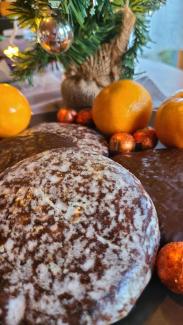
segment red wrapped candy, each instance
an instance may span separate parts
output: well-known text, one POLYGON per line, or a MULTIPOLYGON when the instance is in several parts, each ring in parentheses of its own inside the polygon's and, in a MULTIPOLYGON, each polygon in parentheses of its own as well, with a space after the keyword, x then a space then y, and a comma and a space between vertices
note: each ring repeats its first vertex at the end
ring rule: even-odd
POLYGON ((62 123, 72 123, 74 122, 77 115, 77 112, 74 110, 69 108, 63 107, 64 108, 60 108, 57 113, 57 120, 62 123))
POLYGON ((121 132, 115 134, 110 138, 109 147, 111 153, 128 153, 134 150, 135 148, 135 141, 132 135, 131 135, 127 133, 121 132))
POLYGON ((79 124, 86 126, 91 126, 93 123, 92 114, 92 110, 90 109, 84 109, 80 111, 79 111, 76 117, 76 123, 79 124))
POLYGON ((136 144, 136 149, 139 150, 143 150, 150 149, 154 148, 157 144, 158 140, 155 129, 151 127, 149 127, 142 129, 138 130, 133 134, 136 144))

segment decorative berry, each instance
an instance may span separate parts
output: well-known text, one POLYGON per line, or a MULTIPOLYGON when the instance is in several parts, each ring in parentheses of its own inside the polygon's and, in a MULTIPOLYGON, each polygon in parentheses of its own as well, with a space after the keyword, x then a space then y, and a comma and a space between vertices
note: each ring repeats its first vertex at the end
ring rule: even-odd
POLYGON ((57 113, 57 120, 62 123, 72 123, 74 122, 77 115, 77 112, 74 110, 69 108, 63 107, 64 108, 60 108, 57 113))
POLYGON ((135 148, 135 141, 132 135, 122 132, 124 133, 117 133, 113 135, 110 139, 109 148, 112 153, 128 153, 134 150, 135 148))
POLYGON ((157 144, 158 140, 155 129, 151 127, 149 127, 142 129, 138 130, 133 134, 136 144, 136 149, 139 150, 143 150, 150 149, 154 148, 157 144))
POLYGON ((164 246, 160 251, 157 258, 157 271, 160 278, 162 282, 163 283, 172 291, 179 294, 183 294, 183 242, 173 242, 164 246))
POLYGON ((89 126, 93 124, 92 114, 92 110, 90 109, 84 109, 80 111, 79 111, 76 117, 76 123, 87 126, 89 126))

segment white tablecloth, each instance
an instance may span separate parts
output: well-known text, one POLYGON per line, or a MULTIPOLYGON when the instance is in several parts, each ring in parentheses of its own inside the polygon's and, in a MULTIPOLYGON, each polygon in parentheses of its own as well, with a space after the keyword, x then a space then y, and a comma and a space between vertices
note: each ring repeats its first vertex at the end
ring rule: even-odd
POLYGON ((34 76, 34 81, 33 86, 27 85, 20 86, 22 92, 24 93, 28 100, 32 108, 33 114, 35 114, 58 110, 63 104, 62 98, 61 95, 61 85, 62 75, 57 73, 58 74, 51 72, 45 72, 44 74, 40 74, 35 77, 34 76))

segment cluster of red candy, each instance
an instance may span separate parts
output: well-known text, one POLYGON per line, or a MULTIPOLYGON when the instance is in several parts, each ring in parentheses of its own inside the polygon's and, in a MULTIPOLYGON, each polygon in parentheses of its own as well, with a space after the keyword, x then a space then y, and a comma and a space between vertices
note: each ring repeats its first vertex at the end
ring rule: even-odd
POLYGON ((75 123, 80 124, 86 126, 92 126, 93 124, 92 114, 91 109, 85 109, 81 110, 78 112, 73 109, 68 108, 64 107, 65 108, 60 108, 57 114, 57 120, 62 123, 75 123))
MULTIPOLYGON (((158 139, 154 128, 149 127, 142 129, 138 130, 132 135, 128 133, 122 132, 117 133, 113 134, 109 140, 109 149, 112 154, 119 153, 128 153, 133 151, 137 151, 151 149, 157 145, 158 139)), ((94 125, 92 117, 92 113, 91 109, 84 109, 78 112, 72 109, 64 107, 65 108, 60 108, 57 114, 57 118, 59 122, 64 123, 75 123, 86 126, 94 127, 94 125)))
POLYGON ((128 153, 134 151, 139 151, 143 150, 152 149, 157 145, 158 139, 154 128, 150 127, 146 127, 146 128, 138 130, 132 135, 128 133, 122 132, 114 134, 111 138, 109 144, 110 151, 113 153, 128 153))

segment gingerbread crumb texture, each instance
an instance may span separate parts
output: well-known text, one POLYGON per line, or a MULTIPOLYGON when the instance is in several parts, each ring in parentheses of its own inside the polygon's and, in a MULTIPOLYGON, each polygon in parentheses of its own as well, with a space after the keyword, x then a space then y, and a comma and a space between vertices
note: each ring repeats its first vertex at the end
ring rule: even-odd
POLYGON ((32 324, 67 325, 99 325, 110 324, 127 315, 133 306, 150 279, 153 265, 159 242, 159 228, 155 209, 151 200, 138 180, 124 168, 106 157, 69 149, 64 151, 57 149, 44 152, 21 162, 2 173, 0 179, 0 324, 7 325, 32 324))

